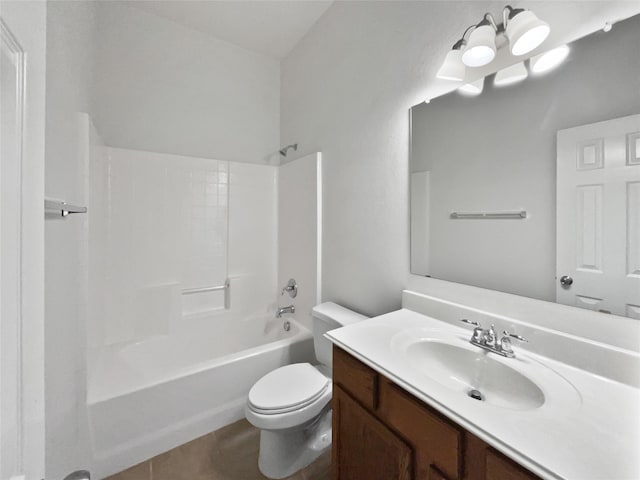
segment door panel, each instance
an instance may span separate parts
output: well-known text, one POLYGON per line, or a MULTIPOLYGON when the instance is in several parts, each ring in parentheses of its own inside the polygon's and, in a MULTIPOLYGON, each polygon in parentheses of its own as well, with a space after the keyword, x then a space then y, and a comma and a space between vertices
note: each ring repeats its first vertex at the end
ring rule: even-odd
POLYGON ((640 114, 559 131, 557 141, 557 237, 556 300, 561 303, 588 309, 625 316, 636 317, 640 314, 640 206, 640 163, 638 159, 640 123, 640 114), (562 286, 559 281, 562 276, 571 276, 573 283, 562 286))
POLYGON ((581 270, 592 270, 590 271, 601 273, 602 261, 602 209, 603 185, 589 185, 587 186, 578 186, 577 193, 578 202, 576 214, 578 239, 577 246, 577 268, 581 270))
POLYGON ((628 248, 627 263, 627 274, 637 278, 640 277, 640 181, 636 181, 627 183, 627 244, 628 248))

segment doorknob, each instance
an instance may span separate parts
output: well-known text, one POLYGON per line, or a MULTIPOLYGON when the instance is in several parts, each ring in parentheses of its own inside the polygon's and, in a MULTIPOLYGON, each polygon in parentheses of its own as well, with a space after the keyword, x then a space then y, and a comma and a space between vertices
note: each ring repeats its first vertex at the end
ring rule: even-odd
POLYGON ((560 279, 560 284, 564 287, 568 287, 572 285, 573 281, 572 277, 565 275, 563 275, 560 279))

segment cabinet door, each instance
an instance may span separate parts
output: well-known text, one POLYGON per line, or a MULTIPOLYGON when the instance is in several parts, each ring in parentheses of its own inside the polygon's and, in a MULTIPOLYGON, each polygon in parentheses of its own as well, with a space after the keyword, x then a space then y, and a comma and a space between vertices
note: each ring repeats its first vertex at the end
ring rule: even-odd
POLYGON ((333 480, 412 480, 412 452, 409 446, 361 406, 339 387, 335 385, 333 395, 333 480))
POLYGON ((444 473, 443 473, 434 465, 430 465, 429 470, 429 475, 428 480, 449 480, 444 473))
POLYGON ((425 480, 438 479, 455 480, 461 478, 462 464, 461 450, 463 431, 457 426, 443 418, 427 406, 386 379, 381 379, 380 384, 380 395, 378 413, 382 421, 403 437, 412 448, 415 454, 416 469, 415 470, 416 480, 425 480))
POLYGON ((486 455, 486 480, 539 480, 539 477, 520 466, 503 455, 489 448, 488 447, 486 455))

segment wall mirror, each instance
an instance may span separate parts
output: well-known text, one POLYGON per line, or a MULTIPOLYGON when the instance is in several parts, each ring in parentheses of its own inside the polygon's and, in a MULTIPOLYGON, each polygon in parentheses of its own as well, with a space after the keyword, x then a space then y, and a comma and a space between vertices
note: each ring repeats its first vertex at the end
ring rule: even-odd
POLYGON ((640 319, 640 54, 640 14, 615 24, 610 32, 599 31, 569 44, 569 54, 563 63, 541 75, 533 73, 530 59, 525 63, 529 76, 518 83, 500 87, 494 85, 496 74, 483 78, 481 94, 469 97, 458 90, 411 108, 410 200, 411 204, 411 273, 640 319))

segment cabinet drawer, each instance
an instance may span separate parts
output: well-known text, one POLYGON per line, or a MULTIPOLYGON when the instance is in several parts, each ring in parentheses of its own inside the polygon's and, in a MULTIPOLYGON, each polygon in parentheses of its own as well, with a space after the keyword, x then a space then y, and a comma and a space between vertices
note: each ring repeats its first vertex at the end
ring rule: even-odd
POLYGON ((445 419, 427 406, 385 378, 380 380, 380 391, 378 415, 383 421, 397 432, 413 447, 416 454, 416 478, 442 478, 453 480, 460 478, 462 470, 461 457, 461 449, 463 432, 459 427, 445 419))
POLYGON ((540 480, 539 477, 520 466, 500 453, 490 448, 488 448, 486 452, 486 480, 540 480))
POLYGON ((333 382, 339 385, 348 392, 363 405, 371 410, 375 410, 377 406, 378 394, 378 374, 373 370, 339 348, 334 346, 333 351, 333 382))

